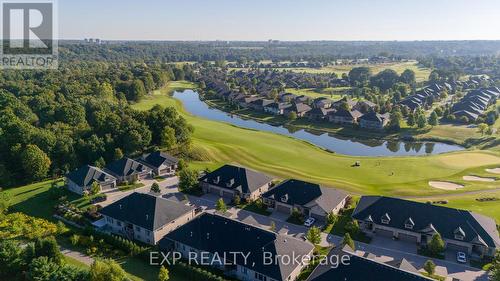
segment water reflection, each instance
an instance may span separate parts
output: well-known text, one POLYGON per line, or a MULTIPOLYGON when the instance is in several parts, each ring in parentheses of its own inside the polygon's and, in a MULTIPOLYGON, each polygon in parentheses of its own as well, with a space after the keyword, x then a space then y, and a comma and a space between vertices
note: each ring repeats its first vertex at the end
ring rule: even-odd
POLYGON ((307 141, 322 148, 341 154, 357 156, 394 156, 435 154, 453 151, 462 150, 463 148, 459 146, 436 142, 387 141, 376 139, 362 139, 352 138, 330 134, 315 130, 306 130, 293 126, 275 126, 250 119, 245 119, 233 114, 229 114, 215 108, 211 108, 201 100, 196 92, 189 90, 182 92, 175 92, 174 97, 182 101, 187 111, 194 115, 212 120, 226 122, 240 127, 276 133, 307 141), (425 144, 425 149, 421 149, 425 144))

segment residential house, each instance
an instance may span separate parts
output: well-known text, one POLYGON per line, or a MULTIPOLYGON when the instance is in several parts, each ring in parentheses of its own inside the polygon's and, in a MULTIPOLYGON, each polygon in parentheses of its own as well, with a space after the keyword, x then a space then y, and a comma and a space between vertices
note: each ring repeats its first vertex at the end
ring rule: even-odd
POLYGON ((104 192, 116 189, 116 178, 97 167, 86 165, 66 175, 66 185, 69 190, 78 194, 82 195, 86 192, 89 192, 94 182, 100 186, 100 191, 104 192))
POLYGON ((328 119, 328 115, 331 113, 333 113, 334 109, 328 108, 329 109, 323 108, 313 108, 313 109, 309 111, 304 115, 311 121, 322 121, 326 119, 328 119))
POLYGON ((112 162, 105 166, 104 170, 115 177, 117 179, 117 183, 127 182, 131 182, 139 180, 146 178, 152 174, 152 170, 144 164, 130 158, 125 157, 121 159, 113 162, 112 162))
POLYGON ((347 104, 347 108, 351 109, 352 110, 354 106, 358 103, 357 102, 347 98, 348 97, 344 97, 344 98, 338 100, 334 102, 332 102, 331 107, 336 108, 334 109, 339 109, 343 107, 343 104, 347 104))
POLYGON ((362 196, 352 216, 359 224, 362 231, 369 236, 377 235, 390 237, 409 242, 425 247, 435 233, 439 233, 444 241, 447 249, 465 252, 477 259, 484 257, 493 257, 500 246, 500 239, 496 224, 493 219, 470 211, 450 208, 389 197, 377 196, 362 196))
POLYGON ((101 209, 99 212, 104 218, 106 224, 103 230, 109 232, 121 235, 129 239, 134 239, 145 243, 154 245, 167 234, 193 219, 197 214, 195 207, 189 206, 184 204, 148 194, 135 192, 101 209))
POLYGON ((358 101, 352 108, 352 110, 356 110, 364 114, 368 113, 371 111, 373 111, 376 105, 375 103, 368 101, 358 101))
POLYGON ((292 281, 296 280, 301 271, 307 264, 300 262, 289 262, 279 257, 298 257, 300 261, 311 257, 314 247, 311 243, 291 236, 279 234, 238 221, 214 214, 205 213, 166 235, 159 243, 160 250, 165 253, 173 251, 181 253, 182 257, 200 262, 203 256, 209 256, 208 262, 214 267, 222 271, 226 275, 239 280, 250 281, 292 281), (231 264, 217 261, 216 256, 223 257, 229 257, 231 264), (232 253, 242 253, 249 256, 245 259, 239 254, 235 260, 232 253), (273 262, 266 262, 265 257, 271 258, 273 262))
POLYGON ((251 102, 250 103, 248 106, 250 108, 257 111, 264 111, 264 108, 268 105, 273 103, 274 101, 272 100, 260 98, 257 99, 251 102))
POLYGON ((177 169, 178 159, 164 152, 156 151, 156 152, 145 154, 138 160, 144 164, 151 169, 154 176, 171 176, 175 175, 177 169))
POLYGON ((312 108, 308 105, 303 103, 293 103, 292 106, 285 109, 284 113, 287 114, 292 111, 296 113, 297 115, 297 117, 304 117, 306 113, 310 111, 311 109, 312 108))
POLYGON ((342 191, 332 188, 321 187, 317 184, 294 179, 288 179, 277 186, 264 193, 262 197, 265 204, 275 211, 291 214, 294 208, 306 216, 315 218, 321 220, 325 220, 327 215, 332 212, 336 214, 345 206, 348 195, 342 191))
POLYGON ((199 179, 199 183, 204 192, 215 194, 221 197, 229 198, 233 198, 236 196, 247 199, 252 200, 258 199, 260 195, 268 190, 271 185, 272 178, 264 174, 245 168, 227 164, 205 175, 199 179))
POLYGON ((486 111, 490 105, 494 104, 500 96, 500 89, 496 87, 492 87, 488 88, 484 88, 472 90, 467 93, 459 102, 453 105, 452 110, 453 114, 458 118, 465 116, 468 121, 474 121, 486 111))
POLYGON ((284 111, 293 105, 289 103, 274 102, 265 106, 264 107, 264 111, 271 114, 276 115, 282 115, 286 112, 284 111))
POLYGON ((388 124, 389 120, 389 113, 384 114, 380 114, 372 111, 372 112, 362 115, 359 119, 359 124, 361 128, 376 130, 381 130, 388 124))
POLYGON ((313 100, 313 108, 325 108, 323 109, 330 108, 332 105, 333 101, 325 97, 320 97, 313 100))
POLYGON ((348 262, 340 263, 338 267, 334 267, 328 263, 321 264, 312 272, 307 281, 335 281, 339 280, 360 281, 378 280, 389 281, 429 281, 433 279, 422 276, 414 266, 405 259, 399 260, 397 264, 384 263, 376 260, 369 256, 368 257, 356 255, 353 250, 346 246, 342 248, 338 247, 333 249, 328 255, 327 260, 331 260, 332 256, 338 257, 338 261, 343 260, 348 262))
POLYGON ((294 101, 297 97, 296 95, 289 93, 281 93, 279 94, 278 95, 278 100, 283 103, 290 103, 294 101))
POLYGON ((329 121, 338 124, 355 124, 358 122, 358 118, 362 117, 362 113, 356 110, 350 111, 343 108, 340 108, 335 111, 331 112, 332 113, 328 115, 329 121))
POLYGON ((239 99, 238 101, 238 105, 243 108, 247 108, 250 107, 251 102, 255 101, 259 99, 257 96, 246 96, 244 97, 239 99))

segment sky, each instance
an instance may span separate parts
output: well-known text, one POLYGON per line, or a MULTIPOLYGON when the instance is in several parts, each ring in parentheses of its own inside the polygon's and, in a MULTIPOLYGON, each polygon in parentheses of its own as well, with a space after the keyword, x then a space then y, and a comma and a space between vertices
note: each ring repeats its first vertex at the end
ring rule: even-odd
POLYGON ((457 40, 500 40, 500 0, 308 0, 129 0, 58 0, 59 28, 59 38, 66 39, 99 38, 105 40, 221 40, 258 41, 271 39, 287 41, 320 40, 457 40))

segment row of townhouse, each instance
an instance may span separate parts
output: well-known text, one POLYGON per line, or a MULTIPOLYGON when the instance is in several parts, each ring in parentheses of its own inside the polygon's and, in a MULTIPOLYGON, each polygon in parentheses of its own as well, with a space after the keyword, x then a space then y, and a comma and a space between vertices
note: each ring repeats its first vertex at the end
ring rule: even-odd
POLYGON ((155 176, 165 177, 175 175, 178 163, 178 159, 163 152, 157 151, 152 153, 146 154, 137 159, 133 159, 126 157, 110 163, 101 169, 90 165, 86 165, 76 170, 71 172, 66 175, 66 186, 71 191, 81 195, 89 191, 93 184, 96 183, 100 186, 100 192, 107 192, 116 190, 119 184, 127 182, 131 182, 155 176))
POLYGON ((500 96, 500 89, 497 87, 492 87, 486 88, 475 89, 468 92, 460 101, 453 105, 452 109, 452 113, 456 118, 466 117, 470 121, 474 121, 478 119, 481 115, 485 113, 488 108, 495 103, 500 96))
POLYGON ((293 210, 297 210, 307 217, 312 217, 324 221, 329 213, 333 213, 337 214, 347 203, 348 195, 342 191, 332 188, 323 187, 317 184, 294 179, 286 180, 275 186, 272 185, 273 178, 266 175, 247 168, 230 165, 225 165, 215 170, 206 174, 199 179, 199 185, 205 193, 215 194, 216 196, 228 199, 232 199, 237 196, 243 199, 251 201, 261 198, 270 210, 287 214, 291 214, 293 210))

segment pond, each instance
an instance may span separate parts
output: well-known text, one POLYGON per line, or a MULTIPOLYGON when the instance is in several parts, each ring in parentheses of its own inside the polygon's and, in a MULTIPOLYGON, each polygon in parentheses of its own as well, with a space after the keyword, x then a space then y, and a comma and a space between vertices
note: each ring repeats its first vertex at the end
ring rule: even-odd
POLYGON ((259 122, 251 119, 244 119, 236 115, 230 114, 215 108, 210 107, 200 99, 197 92, 190 90, 186 90, 182 92, 175 92, 173 96, 182 102, 187 111, 196 116, 216 121, 229 123, 244 128, 265 131, 293 137, 297 139, 304 140, 324 149, 340 154, 356 156, 400 156, 436 154, 454 151, 463 150, 464 148, 460 146, 437 142, 388 141, 384 140, 379 140, 361 139, 338 136, 323 132, 311 131, 293 127, 277 126, 259 122))

